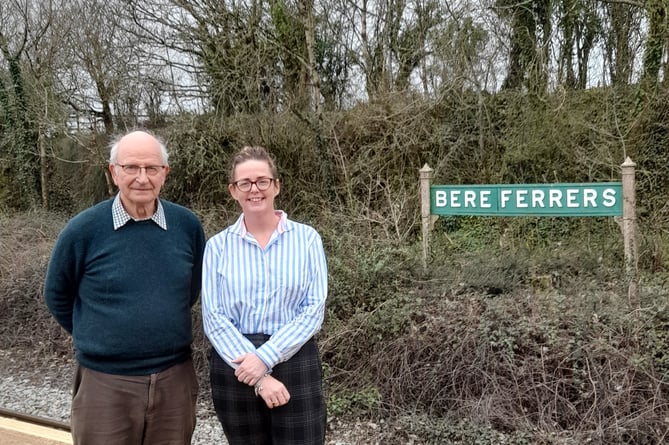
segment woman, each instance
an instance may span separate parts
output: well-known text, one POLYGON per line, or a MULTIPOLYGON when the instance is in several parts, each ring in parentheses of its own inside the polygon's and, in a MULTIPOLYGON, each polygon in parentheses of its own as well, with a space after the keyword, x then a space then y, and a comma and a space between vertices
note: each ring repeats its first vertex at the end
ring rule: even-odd
POLYGON ((246 147, 241 149, 232 160, 228 190, 241 207, 242 213, 234 224, 211 238, 207 243, 204 256, 202 302, 204 330, 211 344, 210 375, 214 407, 230 445, 324 444, 326 415, 323 397, 320 356, 313 336, 321 329, 327 293, 327 267, 321 237, 312 227, 290 220, 283 211, 275 210, 274 202, 281 189, 275 164, 263 147, 246 147))

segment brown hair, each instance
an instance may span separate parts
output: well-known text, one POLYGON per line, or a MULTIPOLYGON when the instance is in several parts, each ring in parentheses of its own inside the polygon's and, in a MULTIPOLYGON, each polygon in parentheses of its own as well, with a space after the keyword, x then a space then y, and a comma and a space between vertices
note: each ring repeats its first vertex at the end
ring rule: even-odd
POLYGON ((236 153, 232 159, 229 174, 229 183, 233 183, 235 180, 235 170, 238 165, 246 161, 251 160, 265 161, 269 165, 272 176, 276 179, 278 179, 278 172, 274 160, 264 147, 258 146, 244 146, 236 153))

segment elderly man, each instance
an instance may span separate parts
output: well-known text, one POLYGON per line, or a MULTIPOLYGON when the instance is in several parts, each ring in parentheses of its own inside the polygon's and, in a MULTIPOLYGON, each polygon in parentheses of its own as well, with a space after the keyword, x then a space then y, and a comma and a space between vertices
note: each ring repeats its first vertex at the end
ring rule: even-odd
POLYGON ((73 336, 77 368, 74 380, 71 425, 74 444, 94 445, 99 444, 190 444, 195 425, 195 407, 198 385, 191 357, 192 329, 191 309, 200 293, 202 260, 205 238, 200 221, 189 209, 159 198, 159 193, 169 171, 168 154, 163 143, 147 131, 135 131, 120 137, 111 145, 109 169, 119 192, 115 197, 85 210, 70 220, 59 236, 54 248, 45 280, 44 295, 47 306, 60 325, 73 336))

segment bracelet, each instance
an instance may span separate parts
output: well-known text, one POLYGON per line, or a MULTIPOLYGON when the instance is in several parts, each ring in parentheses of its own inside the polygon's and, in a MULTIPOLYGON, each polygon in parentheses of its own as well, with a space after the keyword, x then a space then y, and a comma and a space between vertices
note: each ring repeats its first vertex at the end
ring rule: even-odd
POLYGON ((262 383, 262 382, 266 376, 267 377, 270 373, 269 371, 262 376, 260 377, 254 386, 254 391, 256 396, 259 396, 260 392, 263 390, 262 383))

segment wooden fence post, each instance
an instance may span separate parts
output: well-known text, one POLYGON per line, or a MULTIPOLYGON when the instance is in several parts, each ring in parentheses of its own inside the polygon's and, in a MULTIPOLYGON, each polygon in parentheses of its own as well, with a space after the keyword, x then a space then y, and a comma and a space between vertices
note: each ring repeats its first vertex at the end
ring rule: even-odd
POLYGON ((635 309, 639 307, 640 303, 638 285, 638 246, 637 241, 635 183, 635 170, 636 164, 628 156, 621 166, 622 170, 623 202, 623 216, 622 227, 624 242, 625 270, 625 278, 628 285, 628 297, 630 306, 635 309))
POLYGON ((426 163, 420 170, 420 188, 421 210, 422 234, 422 262, 423 270, 427 271, 427 261, 429 249, 430 233, 432 223, 430 203, 430 188, 433 175, 433 170, 426 163))

